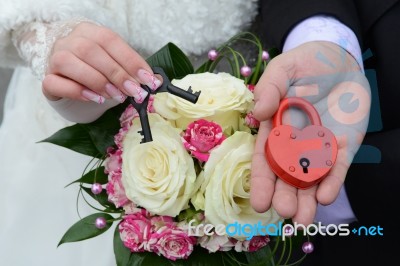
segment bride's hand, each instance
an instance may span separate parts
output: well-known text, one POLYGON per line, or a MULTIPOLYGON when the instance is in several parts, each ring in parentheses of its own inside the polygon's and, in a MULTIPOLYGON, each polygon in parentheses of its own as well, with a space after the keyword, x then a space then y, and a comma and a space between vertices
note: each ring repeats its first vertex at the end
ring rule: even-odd
POLYGON ((153 73, 150 67, 142 57, 134 50, 117 34, 105 27, 88 22, 81 22, 65 37, 60 38, 55 41, 48 59, 48 65, 43 83, 43 92, 49 100, 56 100, 62 98, 67 98, 87 101, 89 100, 100 103, 104 102, 105 98, 112 98, 118 101, 123 102, 126 96, 133 96, 138 103, 146 97, 147 92, 140 87, 140 83, 148 86, 152 89, 158 88, 162 82, 153 73))

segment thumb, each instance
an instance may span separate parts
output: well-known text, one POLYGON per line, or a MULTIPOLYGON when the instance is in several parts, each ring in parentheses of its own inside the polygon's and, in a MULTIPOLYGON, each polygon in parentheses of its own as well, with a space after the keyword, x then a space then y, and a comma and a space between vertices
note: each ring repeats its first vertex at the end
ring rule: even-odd
POLYGON ((255 87, 254 94, 255 106, 253 112, 254 115, 257 120, 262 121, 269 120, 274 115, 278 108, 280 101, 286 94, 289 86, 293 79, 295 70, 293 60, 290 56, 286 56, 286 54, 281 54, 270 61, 267 66, 263 74, 255 87))

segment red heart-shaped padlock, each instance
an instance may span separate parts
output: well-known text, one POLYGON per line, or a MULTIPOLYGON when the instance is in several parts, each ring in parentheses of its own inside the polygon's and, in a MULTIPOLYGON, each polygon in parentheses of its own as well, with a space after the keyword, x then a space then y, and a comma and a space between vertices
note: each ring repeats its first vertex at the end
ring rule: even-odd
POLYGON ((302 98, 296 97, 290 97, 282 100, 278 109, 273 118, 273 128, 270 133, 266 142, 265 149, 266 158, 273 172, 281 179, 293 186, 302 189, 308 188, 320 182, 329 172, 336 161, 337 153, 337 142, 333 133, 328 129, 322 126, 319 114, 312 104, 302 98), (305 111, 310 119, 311 124, 302 129, 297 128, 289 125, 282 125, 282 116, 284 111, 290 107, 297 107, 305 111))

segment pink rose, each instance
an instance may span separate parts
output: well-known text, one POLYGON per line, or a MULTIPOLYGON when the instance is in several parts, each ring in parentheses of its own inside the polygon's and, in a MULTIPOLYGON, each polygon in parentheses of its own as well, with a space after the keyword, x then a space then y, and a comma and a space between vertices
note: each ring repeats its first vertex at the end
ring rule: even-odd
POLYGON ((151 217, 151 213, 145 209, 143 208, 137 208, 133 209, 131 214, 140 215, 148 219, 152 218, 151 217))
POLYGON ((223 134, 221 126, 213 122, 208 121, 203 119, 200 119, 189 124, 182 138, 183 143, 186 149, 195 157, 199 160, 204 162, 208 160, 210 150, 219 145, 225 140, 225 136, 223 134))
POLYGON ((139 117, 139 115, 136 109, 135 109, 131 104, 127 106, 127 107, 121 115, 119 120, 120 122, 121 127, 128 127, 131 125, 131 121, 136 117, 139 117))
POLYGON ((124 138, 127 133, 129 129, 129 126, 125 126, 125 127, 120 128, 119 132, 114 136, 114 141, 116 144, 118 148, 122 148, 122 143, 124 139, 124 138))
POLYGON ((250 240, 249 247, 248 251, 251 252, 256 251, 265 246, 270 242, 270 240, 269 236, 255 236, 250 240))
POLYGON ((150 222, 152 226, 152 230, 155 231, 156 231, 162 227, 167 226, 175 226, 175 223, 172 217, 168 216, 160 216, 156 215, 158 216, 153 216, 150 218, 150 222))
POLYGON ((130 202, 126 196, 124 187, 121 180, 122 176, 121 170, 122 164, 122 149, 113 150, 115 149, 108 149, 108 156, 105 161, 105 173, 108 174, 108 182, 106 186, 106 191, 108 195, 108 200, 113 203, 116 207, 120 207, 130 202))
POLYGON ((147 243, 150 238, 151 234, 151 226, 150 222, 147 217, 142 214, 142 212, 136 212, 136 213, 125 216, 123 220, 119 225, 119 230, 121 239, 124 245, 128 248, 133 252, 137 252, 150 251, 146 249, 147 243))
MULTIPOLYGON (((119 120, 120 122, 121 127, 127 127, 129 128, 133 119, 137 117, 139 117, 139 115, 136 109, 130 104, 127 107, 121 115, 119 120)), ((150 113, 154 113, 155 111, 153 104, 155 95, 150 95, 149 98, 148 102, 147 111, 150 113)))
POLYGON ((200 238, 199 239, 199 245, 206 249, 210 252, 213 253, 219 251, 228 251, 232 249, 235 245, 236 240, 228 237, 227 235, 222 235, 214 234, 210 236, 205 235, 200 238))
POLYGON ((117 172, 112 172, 109 174, 109 178, 108 182, 106 186, 106 191, 108 195, 108 201, 112 202, 117 208, 125 205, 126 204, 130 203, 129 199, 126 197, 125 190, 122 183, 121 178, 121 172, 119 171, 115 171, 117 172))
POLYGON ((119 149, 115 150, 110 150, 108 151, 108 155, 104 163, 105 165, 105 173, 108 174, 112 172, 114 172, 121 171, 122 161, 122 151, 119 149))
POLYGON ((125 215, 132 214, 133 214, 139 211, 140 210, 137 206, 137 205, 132 202, 129 202, 123 205, 123 209, 125 213, 125 215))
POLYGON ((252 252, 256 251, 265 246, 269 243, 270 239, 269 240, 269 236, 253 236, 250 240, 240 241, 238 241, 235 245, 235 251, 239 252, 243 251, 252 252))
POLYGON ((193 250, 194 246, 196 242, 196 238, 187 234, 175 227, 171 226, 164 226, 152 234, 149 242, 151 247, 152 251, 169 259, 174 261, 177 259, 185 259, 189 257, 193 250))
POLYGON ((248 84, 247 87, 251 92, 254 92, 255 87, 256 86, 252 84, 248 84))
POLYGON ((250 112, 246 115, 245 120, 245 124, 251 128, 259 128, 260 124, 260 122, 256 119, 255 118, 252 112, 250 112))
POLYGON ((151 94, 149 97, 148 105, 147 107, 147 111, 150 113, 154 113, 156 112, 153 104, 154 102, 155 95, 151 94))

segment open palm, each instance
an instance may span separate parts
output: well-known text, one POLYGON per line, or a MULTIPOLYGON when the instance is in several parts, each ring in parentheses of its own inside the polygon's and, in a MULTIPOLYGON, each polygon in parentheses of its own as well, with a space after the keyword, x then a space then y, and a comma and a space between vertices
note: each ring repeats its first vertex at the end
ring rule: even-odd
MULTIPOLYGON (((313 222, 318 202, 323 205, 330 204, 335 200, 344 181, 349 167, 363 139, 367 129, 370 109, 370 89, 368 81, 353 57, 340 47, 334 43, 316 41, 307 43, 274 58, 269 64, 255 88, 255 102, 254 115, 261 122, 253 158, 251 186, 251 200, 253 208, 258 211, 263 212, 272 206, 282 216, 306 225, 313 222), (321 118, 323 126, 327 127, 335 134, 338 145, 338 153, 336 162, 327 176, 319 184, 307 189, 298 189, 288 184, 275 176, 268 164, 265 157, 265 143, 272 128, 271 118, 277 110, 281 99, 294 96, 304 98, 313 104, 321 118)), ((283 115, 283 124, 289 124, 302 129, 309 123, 305 113, 295 109, 289 109, 283 115)))

